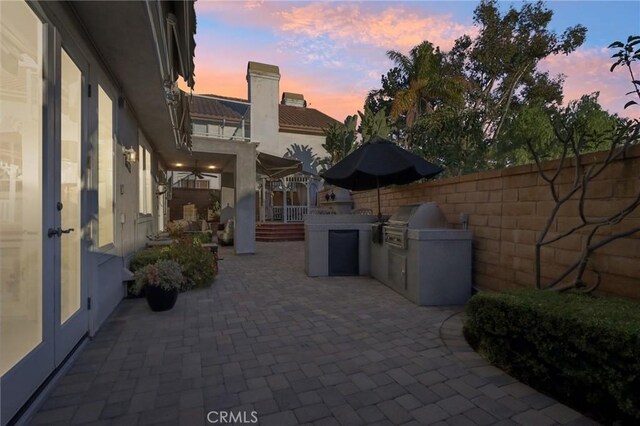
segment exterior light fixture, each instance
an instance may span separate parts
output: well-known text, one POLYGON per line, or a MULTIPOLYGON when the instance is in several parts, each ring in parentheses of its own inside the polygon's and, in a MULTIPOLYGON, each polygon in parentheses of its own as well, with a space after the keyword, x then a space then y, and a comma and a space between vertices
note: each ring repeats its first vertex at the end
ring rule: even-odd
POLYGON ((176 163, 175 166, 177 167, 181 167, 184 165, 181 163, 176 163))
POLYGON ((167 191, 167 184, 163 183, 159 183, 157 187, 157 190, 156 195, 159 196, 165 194, 167 191))
POLYGON ((127 168, 130 173, 132 165, 136 163, 137 159, 137 154, 136 150, 130 147, 126 149, 123 145, 122 149, 122 153, 124 158, 126 168, 127 168))
POLYGON ((213 165, 211 165, 207 167, 210 169, 214 169, 217 167, 213 165))

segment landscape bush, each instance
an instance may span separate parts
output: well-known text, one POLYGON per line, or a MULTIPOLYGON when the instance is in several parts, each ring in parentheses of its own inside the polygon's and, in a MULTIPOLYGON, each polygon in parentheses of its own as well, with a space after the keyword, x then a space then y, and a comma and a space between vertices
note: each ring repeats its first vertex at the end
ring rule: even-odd
POLYGON ((479 293, 472 298, 466 307, 467 317, 465 332, 470 343, 494 364, 525 383, 607 423, 639 424, 640 418, 640 305, 635 302, 611 298, 601 298, 590 295, 532 290, 514 290, 500 293, 479 293))
POLYGON ((181 265, 183 274, 185 278, 185 289, 210 285, 213 281, 217 272, 217 261, 213 254, 198 241, 190 237, 182 237, 168 247, 168 254, 170 259, 175 261, 181 265))
POLYGON ((181 237, 168 246, 147 248, 134 254, 129 263, 129 269, 134 273, 148 265, 152 265, 161 260, 171 260, 176 262, 181 266, 185 281, 182 288, 186 290, 196 287, 201 287, 210 285, 213 281, 217 272, 217 258, 206 248, 202 247, 201 238, 181 237))
POLYGON ((129 266, 129 270, 134 273, 139 270, 148 265, 154 264, 160 260, 170 260, 168 247, 151 247, 143 250, 139 251, 133 255, 130 261, 129 266))
POLYGON ((208 244, 212 242, 212 234, 209 232, 197 232, 192 234, 191 235, 191 239, 192 238, 194 242, 198 242, 201 244, 208 244))

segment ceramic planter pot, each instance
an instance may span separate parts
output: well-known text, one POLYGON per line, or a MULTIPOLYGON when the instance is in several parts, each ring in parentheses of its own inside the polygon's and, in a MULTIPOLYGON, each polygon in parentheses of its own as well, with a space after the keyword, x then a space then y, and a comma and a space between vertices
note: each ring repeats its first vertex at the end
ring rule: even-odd
POLYGON ((146 297, 148 304, 152 311, 164 311, 172 309, 176 302, 178 295, 178 289, 169 290, 165 290, 159 287, 153 286, 146 286, 145 289, 146 297))

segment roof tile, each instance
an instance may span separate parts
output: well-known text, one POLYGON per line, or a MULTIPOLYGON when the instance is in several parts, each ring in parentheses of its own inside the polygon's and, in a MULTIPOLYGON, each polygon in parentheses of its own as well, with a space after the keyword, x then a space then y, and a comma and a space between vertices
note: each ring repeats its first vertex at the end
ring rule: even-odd
MULTIPOLYGON (((332 123, 339 123, 337 120, 313 108, 299 107, 279 104, 279 126, 284 131, 306 131, 319 134, 332 123)), ((241 120, 248 105, 235 103, 232 101, 248 102, 242 99, 224 97, 215 95, 192 96, 191 112, 195 116, 216 118, 219 119, 230 119, 241 120), (223 100, 204 97, 201 96, 214 96, 223 100), (225 99, 233 102, 224 102, 225 99)))
POLYGON ((286 128, 286 127, 307 128, 311 130, 321 130, 327 128, 331 123, 340 123, 333 118, 313 108, 291 106, 279 104, 279 122, 280 126, 286 128))

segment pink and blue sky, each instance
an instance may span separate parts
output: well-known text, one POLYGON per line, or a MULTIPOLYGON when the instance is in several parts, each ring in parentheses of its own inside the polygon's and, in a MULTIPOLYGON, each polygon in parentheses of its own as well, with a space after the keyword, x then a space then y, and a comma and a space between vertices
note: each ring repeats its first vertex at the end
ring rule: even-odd
MULTIPOLYGON (((332 1, 303 2, 293 1, 216 1, 198 0, 196 4, 197 19, 196 54, 196 92, 247 98, 246 69, 248 60, 278 65, 281 73, 280 91, 303 93, 310 105, 339 120, 362 109, 365 96, 371 89, 380 88, 380 77, 393 65, 386 57, 386 51, 391 49, 406 52, 425 39, 448 51, 456 38, 465 33, 472 35, 478 30, 473 26, 473 11, 479 2, 465 1, 415 1, 403 2, 381 1, 336 2, 332 1)), ((599 91, 601 104, 608 110, 627 116, 640 117, 640 108, 622 109, 627 99, 624 94, 632 89, 628 73, 620 69, 610 74, 611 51, 606 47, 613 41, 640 34, 640 1, 547 1, 547 5, 555 13, 550 27, 558 33, 575 24, 582 24, 588 28, 587 40, 580 49, 568 56, 555 56, 544 61, 540 67, 554 74, 565 74, 565 103, 584 94, 599 91)), ((505 10, 512 4, 519 5, 513 2, 499 2, 505 10)))

